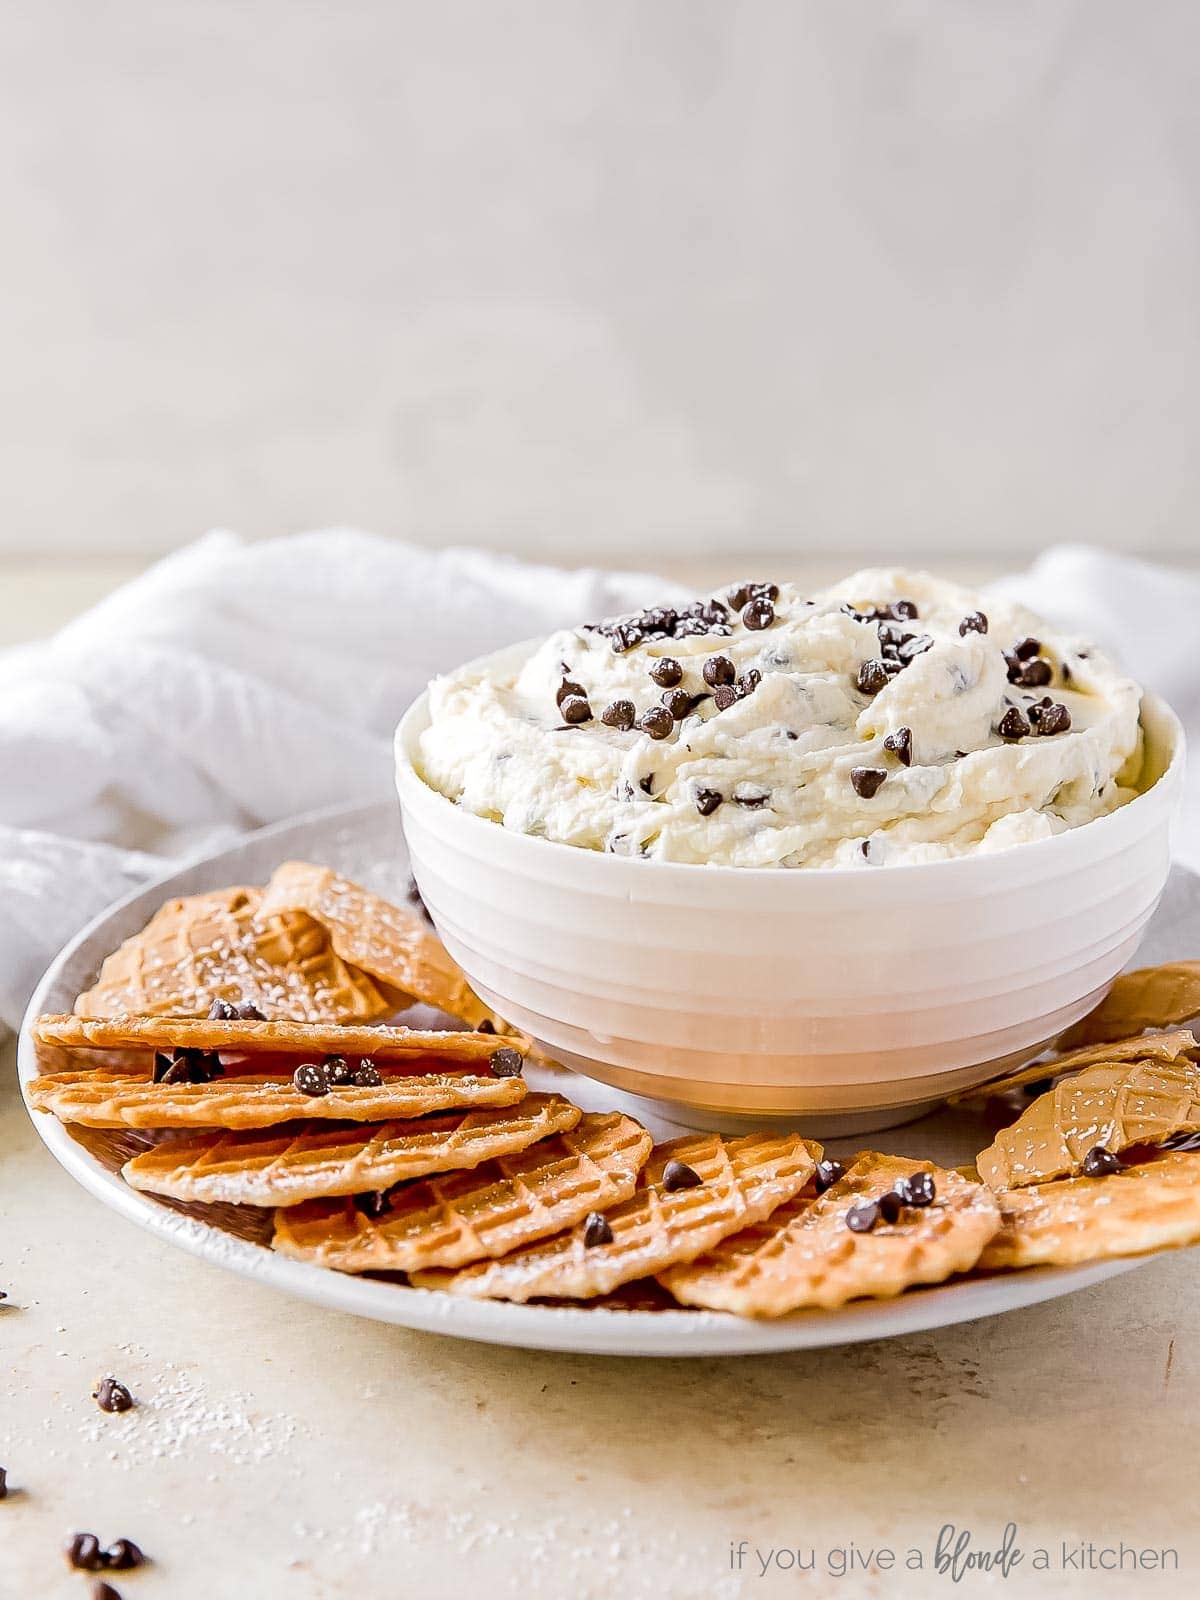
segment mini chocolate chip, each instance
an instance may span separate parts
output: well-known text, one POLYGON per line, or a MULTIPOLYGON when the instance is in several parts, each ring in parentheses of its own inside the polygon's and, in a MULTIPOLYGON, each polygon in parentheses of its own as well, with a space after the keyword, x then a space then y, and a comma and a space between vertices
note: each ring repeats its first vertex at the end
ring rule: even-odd
POLYGON ((593 715, 588 699, 579 696, 571 695, 562 701, 559 708, 564 723, 574 726, 590 721, 593 715))
POLYGON ((931 635, 925 634, 909 635, 897 644, 897 654, 902 664, 907 665, 918 655, 933 647, 934 641, 931 635))
POLYGON ((491 1034, 495 1034, 497 1031, 495 1024, 490 1018, 484 1018, 478 1025, 475 1031, 479 1033, 491 1034))
POLYGON ((99 1539, 92 1533, 75 1533, 65 1551, 69 1564, 77 1570, 94 1571, 102 1570, 104 1563, 104 1558, 99 1539))
POLYGON ((500 1077, 515 1077, 521 1074, 523 1067, 523 1059, 519 1051, 510 1047, 505 1047, 498 1050, 491 1055, 489 1064, 493 1073, 500 1077))
POLYGON ((893 1190, 880 1196, 877 1202, 880 1218, 888 1224, 894 1224, 899 1220, 903 1210, 904 1202, 900 1194, 893 1190))
POLYGON ((860 693, 872 696, 876 695, 887 685, 889 676, 884 662, 876 657, 863 662, 856 673, 855 684, 860 693))
POLYGON ((1043 658, 1036 658, 1023 664, 1018 682, 1025 687, 1042 687, 1051 683, 1053 676, 1051 664, 1043 658))
POLYGON ((145 1558, 141 1549, 132 1541, 122 1537, 104 1550, 105 1565, 111 1570, 132 1570, 145 1564, 145 1558))
POLYGON ((565 700, 572 697, 587 700, 587 692, 583 685, 565 676, 556 693, 556 705, 561 708, 565 700))
POLYGON ((91 1590, 91 1600, 122 1600, 120 1593, 114 1586, 103 1580, 97 1580, 91 1590))
POLYGON ((157 1084, 205 1083, 225 1074, 216 1051, 206 1051, 195 1048, 178 1048, 165 1052, 155 1052, 151 1081, 157 1084))
POLYGON ((845 1175, 845 1168, 842 1162, 830 1158, 818 1161, 815 1171, 815 1183, 818 1193, 823 1193, 845 1175))
POLYGON ((881 1217, 878 1204, 873 1201, 861 1201, 850 1207, 846 1214, 845 1220, 847 1228, 857 1233, 872 1232, 881 1217))
POLYGON ((330 1087, 342 1087, 352 1084, 354 1080, 354 1072, 343 1056, 331 1055, 326 1057, 322 1064, 322 1071, 330 1087))
POLYGON ((740 697, 745 698, 754 692, 761 683, 762 675, 758 669, 750 668, 738 678, 736 686, 740 697))
POLYGON ((1020 660, 1024 661, 1038 655, 1041 649, 1041 642, 1035 638, 1027 636, 1017 641, 1012 647, 1012 653, 1020 660))
POLYGON ((733 795, 734 803, 741 807, 754 810, 760 809, 766 805, 770 797, 768 793, 747 795, 733 795))
POLYGON ((779 591, 778 586, 773 583, 755 582, 746 582, 737 586, 728 593, 729 604, 736 610, 740 611, 751 601, 756 599, 777 600, 779 591))
POLYGON ((724 797, 720 792, 705 788, 698 788, 693 795, 697 811, 703 816, 709 816, 720 806, 724 797))
POLYGON ((911 765, 912 755, 912 733, 910 728, 906 726, 901 726, 883 740, 885 749, 897 757, 901 764, 907 767, 911 765))
POLYGON ((601 713, 601 721, 607 725, 625 731, 633 727, 636 716, 636 709, 632 701, 624 698, 610 703, 601 713))
POLYGON ((236 1006, 237 1020, 263 1022, 268 1020, 265 1014, 254 1004, 250 1002, 241 1002, 236 1006))
POLYGON ((207 1020, 218 1020, 225 1021, 238 1020, 238 1008, 230 1002, 223 999, 217 998, 212 1003, 207 1015, 207 1020))
POLYGON ((854 767, 850 774, 850 783, 856 794, 865 799, 872 799, 886 780, 887 774, 884 769, 865 767, 854 767))
POLYGON ((1065 686, 1072 681, 1072 674, 1069 666, 1064 660, 1060 668, 1063 682, 1065 686))
POLYGON ((1116 1154, 1102 1145, 1098 1145, 1087 1151, 1082 1163, 1082 1174, 1091 1177, 1099 1177, 1114 1174, 1124 1170, 1124 1164, 1116 1154))
POLYGON ((685 1163, 672 1158, 666 1164, 663 1170, 662 1180, 663 1188, 670 1192, 702 1186, 704 1180, 694 1169, 685 1163))
POLYGON ((899 1179, 894 1188, 905 1204, 915 1208, 923 1208, 931 1205, 936 1197, 936 1185, 932 1174, 927 1171, 921 1171, 899 1179))
POLYGON ((594 1211, 589 1213, 585 1221, 583 1240, 585 1247, 592 1248, 613 1243, 613 1235, 611 1227, 605 1216, 601 1213, 594 1211))
POLYGON ((653 788, 655 773, 648 773, 639 780, 639 787, 645 794, 649 796, 653 794, 653 788))
POLYGON ((356 1210, 371 1220, 376 1220, 390 1210, 390 1198, 388 1190, 376 1190, 356 1194, 353 1198, 353 1203, 356 1210))
POLYGON ((988 632, 988 619, 986 615, 978 610, 969 614, 962 619, 958 629, 960 636, 964 636, 968 633, 975 632, 985 636, 988 632))
POLYGON ((702 676, 705 683, 711 688, 733 684, 737 673, 731 659, 723 655, 715 655, 705 661, 702 670, 702 676))
POLYGON ((746 627, 753 631, 761 631, 771 626, 775 620, 775 608, 768 599, 762 597, 750 601, 741 612, 741 620, 746 627))
POLYGON ((371 1060, 364 1058, 354 1070, 352 1082, 354 1087, 380 1087, 383 1081, 380 1072, 371 1060))
POLYGON ((315 1063, 305 1063, 295 1069, 292 1080, 295 1088, 302 1093, 311 1097, 323 1097, 329 1093, 329 1085, 321 1066, 315 1063))
POLYGON ((666 690, 662 697, 662 702, 673 718, 677 721, 681 720, 691 712, 695 704, 695 697, 682 687, 666 690))
POLYGON ((713 701, 719 711, 725 711, 735 704, 741 698, 735 686, 731 685, 719 685, 713 691, 713 701))
POLYGON ((108 1413, 120 1413, 130 1410, 134 1404, 132 1394, 126 1386, 111 1376, 107 1376, 100 1381, 92 1395, 100 1409, 108 1413))
POLYGON ((672 688, 682 682, 683 670, 678 660, 668 657, 662 657, 649 670, 649 675, 658 686, 665 689, 672 688))
POLYGON ((7 1498, 8 1491, 7 1478, 7 1469, 0 1467, 0 1500, 7 1498))
POLYGON ((1031 731, 1030 723, 1020 709, 1010 705, 1001 718, 996 730, 1000 737, 1006 740, 1015 741, 1027 736, 1031 731))
POLYGON ((646 711, 638 721, 638 728, 655 740, 662 740, 668 737, 674 726, 674 720, 670 712, 663 706, 655 706, 646 711))
POLYGON ((893 603, 889 609, 891 617, 901 620, 914 620, 918 618, 918 609, 915 603, 906 599, 901 599, 893 603))
POLYGON ((1054 735, 1064 733, 1071 728, 1071 716, 1065 705, 1056 703, 1041 709, 1037 730, 1039 735, 1054 735))

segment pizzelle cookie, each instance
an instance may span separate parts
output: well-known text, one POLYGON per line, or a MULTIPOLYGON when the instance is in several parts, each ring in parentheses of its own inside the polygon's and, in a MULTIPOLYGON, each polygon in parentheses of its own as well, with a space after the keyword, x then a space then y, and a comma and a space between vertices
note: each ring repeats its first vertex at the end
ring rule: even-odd
POLYGON ((1118 976, 1108 994, 1099 1006, 1073 1026, 1060 1042, 1068 1050, 1091 1044, 1124 1039, 1145 1029, 1168 1029, 1200 1015, 1200 961, 1181 961, 1138 970, 1118 976))
POLYGON ((1200 1153, 1174 1152, 1106 1176, 1066 1178, 998 1194, 1001 1228, 986 1246, 978 1264, 980 1269, 1003 1270, 1052 1264, 1067 1265, 1140 1254, 1200 1242, 1200 1153))
POLYGON ((87 1018, 74 1015, 43 1015, 33 1026, 33 1038, 38 1047, 58 1047, 73 1051, 196 1050, 251 1055, 267 1053, 293 1055, 299 1060, 314 1060, 330 1054, 370 1056, 374 1060, 386 1062, 428 1057, 437 1059, 440 1064, 485 1065, 498 1050, 497 1038, 472 1031, 415 1030, 399 1026, 362 1026, 274 1019, 257 1021, 237 1019, 130 1016, 87 1018))
POLYGON ((347 964, 334 948, 329 932, 301 908, 265 913, 260 889, 238 886, 166 902, 141 932, 131 937, 104 961, 96 984, 78 997, 74 1008, 80 1016, 149 1015, 206 1016, 214 1000, 254 1004, 266 1015, 300 1021, 370 1022, 390 1015, 405 1001, 362 971, 347 964))
POLYGON ((929 1163, 864 1152, 848 1171, 818 1198, 796 1197, 766 1220, 728 1238, 692 1263, 659 1274, 659 1279, 681 1303, 753 1317, 776 1317, 808 1307, 836 1308, 855 1298, 890 1298, 915 1285, 936 1283, 973 1267, 1000 1223, 996 1200, 980 1184, 929 1163), (902 1205, 895 1186, 910 1185, 915 1177, 919 1187, 905 1190, 921 1203, 902 1205), (882 1208, 891 1205, 897 1215, 890 1222, 882 1208))
POLYGON ((981 1177, 993 1190, 1010 1189, 1081 1173, 1086 1159, 1098 1147, 1115 1154, 1136 1144, 1160 1145, 1172 1135, 1200 1130, 1200 1068, 1183 1054, 1175 1059, 1096 1064, 1062 1081, 1032 1102, 1012 1125, 1002 1130, 976 1160, 981 1177))
POLYGON ((121 1170, 132 1187, 181 1200, 279 1207, 323 1197, 384 1190, 401 1181, 442 1171, 474 1167, 485 1161, 521 1150, 542 1139, 576 1126, 581 1111, 558 1096, 529 1095, 517 1106, 343 1128, 323 1129, 303 1126, 274 1133, 215 1133, 193 1139, 167 1142, 133 1158, 121 1170))
POLYGON ((359 969, 388 987, 443 1010, 475 1027, 492 1015, 470 988, 464 974, 420 916, 399 908, 325 867, 293 860, 278 867, 264 893, 262 909, 265 914, 306 913, 326 928, 334 950, 351 967, 359 969))
POLYGON ((240 1073, 204 1082, 155 1083, 147 1077, 99 1069, 37 1077, 26 1086, 31 1108, 51 1113, 64 1122, 96 1128, 178 1129, 182 1128, 261 1129, 303 1119, 375 1122, 386 1118, 411 1117, 462 1107, 513 1105, 525 1098, 524 1080, 454 1073, 380 1075, 379 1084, 332 1086, 315 1095, 304 1092, 289 1078, 271 1078, 240 1073))
POLYGON ((453 1272, 427 1271, 413 1273, 413 1283, 462 1295, 524 1302, 537 1297, 590 1299, 635 1279, 658 1274, 711 1248, 727 1235, 764 1218, 803 1188, 813 1173, 821 1149, 794 1135, 753 1134, 729 1139, 714 1134, 685 1137, 655 1148, 633 1196, 593 1220, 495 1261, 481 1263, 453 1272))
POLYGON ((1116 1064, 1146 1059, 1171 1061, 1200 1047, 1193 1033, 1187 1030, 1175 1030, 1140 1035, 1134 1038, 1087 1046, 1036 1062, 1013 1073, 950 1097, 952 1102, 998 1096, 1014 1089, 1079 1071, 1089 1066, 1105 1063, 1116 1064))
POLYGON ((346 1272, 455 1268, 483 1258, 494 1258, 569 1227, 630 1197, 652 1145, 651 1135, 629 1117, 616 1114, 584 1114, 575 1128, 541 1140, 515 1155, 497 1157, 477 1167, 411 1183, 392 1193, 376 1195, 370 1207, 320 1201, 280 1210, 276 1215, 273 1248, 288 1256, 346 1272))

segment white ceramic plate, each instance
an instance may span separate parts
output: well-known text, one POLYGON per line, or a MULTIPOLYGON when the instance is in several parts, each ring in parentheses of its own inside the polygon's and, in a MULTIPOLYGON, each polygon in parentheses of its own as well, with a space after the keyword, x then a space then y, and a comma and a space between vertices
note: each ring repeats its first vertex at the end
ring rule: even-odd
MULTIPOLYGON (((714 1313, 673 1310, 571 1308, 476 1302, 373 1279, 353 1277, 287 1260, 260 1243, 263 1215, 229 1207, 180 1207, 133 1191, 119 1178, 122 1136, 72 1132, 45 1114, 32 1114, 38 1132, 56 1159, 102 1203, 191 1253, 317 1304, 407 1327, 513 1346, 641 1356, 712 1356, 800 1349, 868 1340, 980 1318, 1070 1293, 1136 1266, 1136 1259, 1072 1268, 1046 1268, 916 1290, 890 1302, 861 1301, 834 1312, 814 1311, 763 1324, 714 1313)), ((408 861, 393 804, 310 815, 254 834, 236 846, 175 873, 104 912, 58 956, 34 994, 20 1041, 18 1063, 22 1085, 37 1073, 28 1024, 39 1013, 69 1011, 77 994, 93 980, 103 958, 130 934, 141 928, 164 899, 234 883, 264 881, 279 862, 296 856, 326 862, 394 898, 403 899, 408 861)), ((931 1156, 946 1165, 971 1160, 991 1137, 975 1114, 958 1107, 872 1138, 878 1148, 931 1156)), ((1200 946, 1200 878, 1176 868, 1138 959, 1142 963, 1195 955, 1200 946)), ((604 1086, 563 1071, 544 1074, 541 1082, 529 1071, 535 1087, 556 1086, 589 1109, 625 1105, 663 1137, 683 1129, 604 1086)))

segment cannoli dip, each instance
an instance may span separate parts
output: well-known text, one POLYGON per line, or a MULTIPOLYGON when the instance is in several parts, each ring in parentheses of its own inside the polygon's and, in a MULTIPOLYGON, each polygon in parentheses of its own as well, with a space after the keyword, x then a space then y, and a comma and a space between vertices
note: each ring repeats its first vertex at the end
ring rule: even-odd
POLYGON ((581 848, 666 861, 728 866, 871 869, 1017 847, 1099 819, 1135 796, 1142 758, 1139 687, 1084 640, 1061 636, 1030 613, 919 573, 867 569, 817 594, 767 582, 735 584, 683 607, 662 607, 554 633, 517 666, 473 665, 434 682, 419 754, 424 780, 460 806, 513 831, 581 848))

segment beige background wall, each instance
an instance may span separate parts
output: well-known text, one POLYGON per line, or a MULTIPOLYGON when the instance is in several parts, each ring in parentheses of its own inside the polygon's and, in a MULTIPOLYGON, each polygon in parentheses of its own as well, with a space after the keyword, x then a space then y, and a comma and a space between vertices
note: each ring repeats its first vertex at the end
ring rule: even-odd
POLYGON ((9 0, 0 14, 0 552, 159 550, 219 522, 256 537, 337 519, 434 541, 477 540, 563 558, 600 546, 614 558, 771 549, 1017 556, 1059 536, 1176 555, 1196 551, 1200 485, 1200 101, 1194 93, 1200 10, 1191 0, 879 0, 514 0, 238 0, 9 0))

